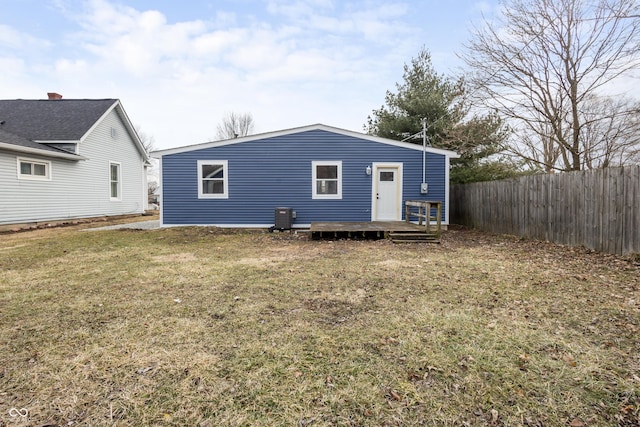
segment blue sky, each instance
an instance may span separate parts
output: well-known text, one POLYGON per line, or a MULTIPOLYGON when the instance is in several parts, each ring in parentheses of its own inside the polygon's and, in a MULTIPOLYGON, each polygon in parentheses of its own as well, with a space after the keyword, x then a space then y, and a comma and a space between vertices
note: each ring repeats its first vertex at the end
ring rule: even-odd
POLYGON ((66 98, 120 98, 133 123, 154 138, 157 150, 204 142, 214 138, 217 125, 227 112, 252 113, 258 133, 320 123, 361 132, 368 115, 384 103, 385 92, 402 79, 403 66, 424 46, 431 52, 434 65, 439 72, 453 75, 461 65, 456 56, 469 37, 469 28, 481 24, 483 15, 490 19, 497 8, 497 0, 289 0, 222 0, 208 1, 142 0, 0 0, 0 99, 43 99, 47 92, 59 92, 66 98))

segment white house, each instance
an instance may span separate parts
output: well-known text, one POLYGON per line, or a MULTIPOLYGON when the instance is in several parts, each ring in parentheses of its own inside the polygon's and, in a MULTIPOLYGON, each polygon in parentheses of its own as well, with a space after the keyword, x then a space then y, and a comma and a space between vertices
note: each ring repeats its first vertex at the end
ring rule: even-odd
POLYGON ((0 224, 34 223, 93 217, 143 213, 147 206, 147 191, 146 170, 149 165, 149 158, 120 101, 116 99, 62 99, 60 95, 51 93, 46 100, 0 100, 0 224))

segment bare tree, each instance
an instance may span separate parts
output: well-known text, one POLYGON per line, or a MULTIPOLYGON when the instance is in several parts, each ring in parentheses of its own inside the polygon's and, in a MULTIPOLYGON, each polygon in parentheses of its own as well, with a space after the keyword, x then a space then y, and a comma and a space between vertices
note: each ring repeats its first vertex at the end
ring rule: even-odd
POLYGON ((155 139, 154 137, 149 135, 145 132, 142 129, 140 125, 135 125, 135 130, 141 142, 147 153, 152 152, 155 148, 155 139))
POLYGON ((583 141, 583 168, 588 169, 622 165, 639 162, 638 155, 640 148, 640 104, 623 97, 614 98, 608 97, 591 97, 585 100, 582 116, 584 120, 582 137, 583 141))
MULTIPOLYGON (((510 148, 512 152, 547 170, 577 170, 611 164, 592 160, 611 157, 620 145, 625 145, 631 142, 628 138, 607 131, 610 141, 604 144, 595 137, 594 126, 598 127, 601 135, 605 121, 593 115, 599 110, 593 106, 593 102, 605 102, 601 96, 611 82, 630 73, 638 64, 640 48, 640 12, 637 0, 504 0, 502 18, 496 22, 486 22, 482 28, 476 30, 473 38, 462 57, 471 71, 470 79, 479 98, 506 118, 520 137, 510 148)), ((632 117, 631 111, 622 108, 617 110, 607 109, 612 120, 617 121, 620 114, 632 117)))
POLYGON ((158 191, 160 187, 157 181, 149 181, 148 184, 148 195, 153 195, 158 191))
POLYGON ((254 121, 252 115, 249 113, 238 113, 232 112, 226 114, 221 123, 217 127, 216 140, 223 140, 236 138, 252 134, 254 130, 254 121))

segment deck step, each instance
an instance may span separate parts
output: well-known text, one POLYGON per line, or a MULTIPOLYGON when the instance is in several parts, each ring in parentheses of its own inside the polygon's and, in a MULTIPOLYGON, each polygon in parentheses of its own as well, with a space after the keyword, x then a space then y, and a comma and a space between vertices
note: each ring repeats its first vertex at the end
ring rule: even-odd
POLYGON ((423 232, 392 232, 387 236, 395 243, 418 243, 422 242, 435 243, 440 243, 439 237, 435 234, 430 234, 423 232))

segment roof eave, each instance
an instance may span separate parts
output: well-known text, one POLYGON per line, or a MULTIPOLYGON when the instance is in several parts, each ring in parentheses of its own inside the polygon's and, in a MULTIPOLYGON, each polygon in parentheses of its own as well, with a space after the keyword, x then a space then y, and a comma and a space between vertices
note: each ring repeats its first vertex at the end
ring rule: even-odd
POLYGON ((329 126, 321 124, 315 124, 306 126, 277 131, 270 132, 227 140, 210 142, 163 150, 157 150, 150 153, 151 157, 159 158, 165 155, 175 154, 197 150, 228 145, 287 135, 315 130, 322 130, 371 141, 420 151, 424 150, 431 153, 443 155, 450 158, 460 158, 459 154, 453 151, 429 147, 424 148, 420 145, 411 143, 398 141, 348 130, 329 126))
POLYGON ((145 162, 149 162, 150 158, 149 154, 145 148, 143 143, 138 134, 138 133, 129 118, 120 101, 118 100, 116 106, 117 110, 121 116, 136 146, 142 155, 145 162))
POLYGON ((10 144, 0 142, 0 149, 17 152, 48 157, 59 158, 71 160, 87 160, 87 158, 76 154, 60 152, 54 152, 47 150, 43 150, 35 148, 30 147, 26 147, 10 144))
POLYGON ((82 141, 78 140, 33 140, 33 142, 36 142, 42 144, 78 144, 82 141))

